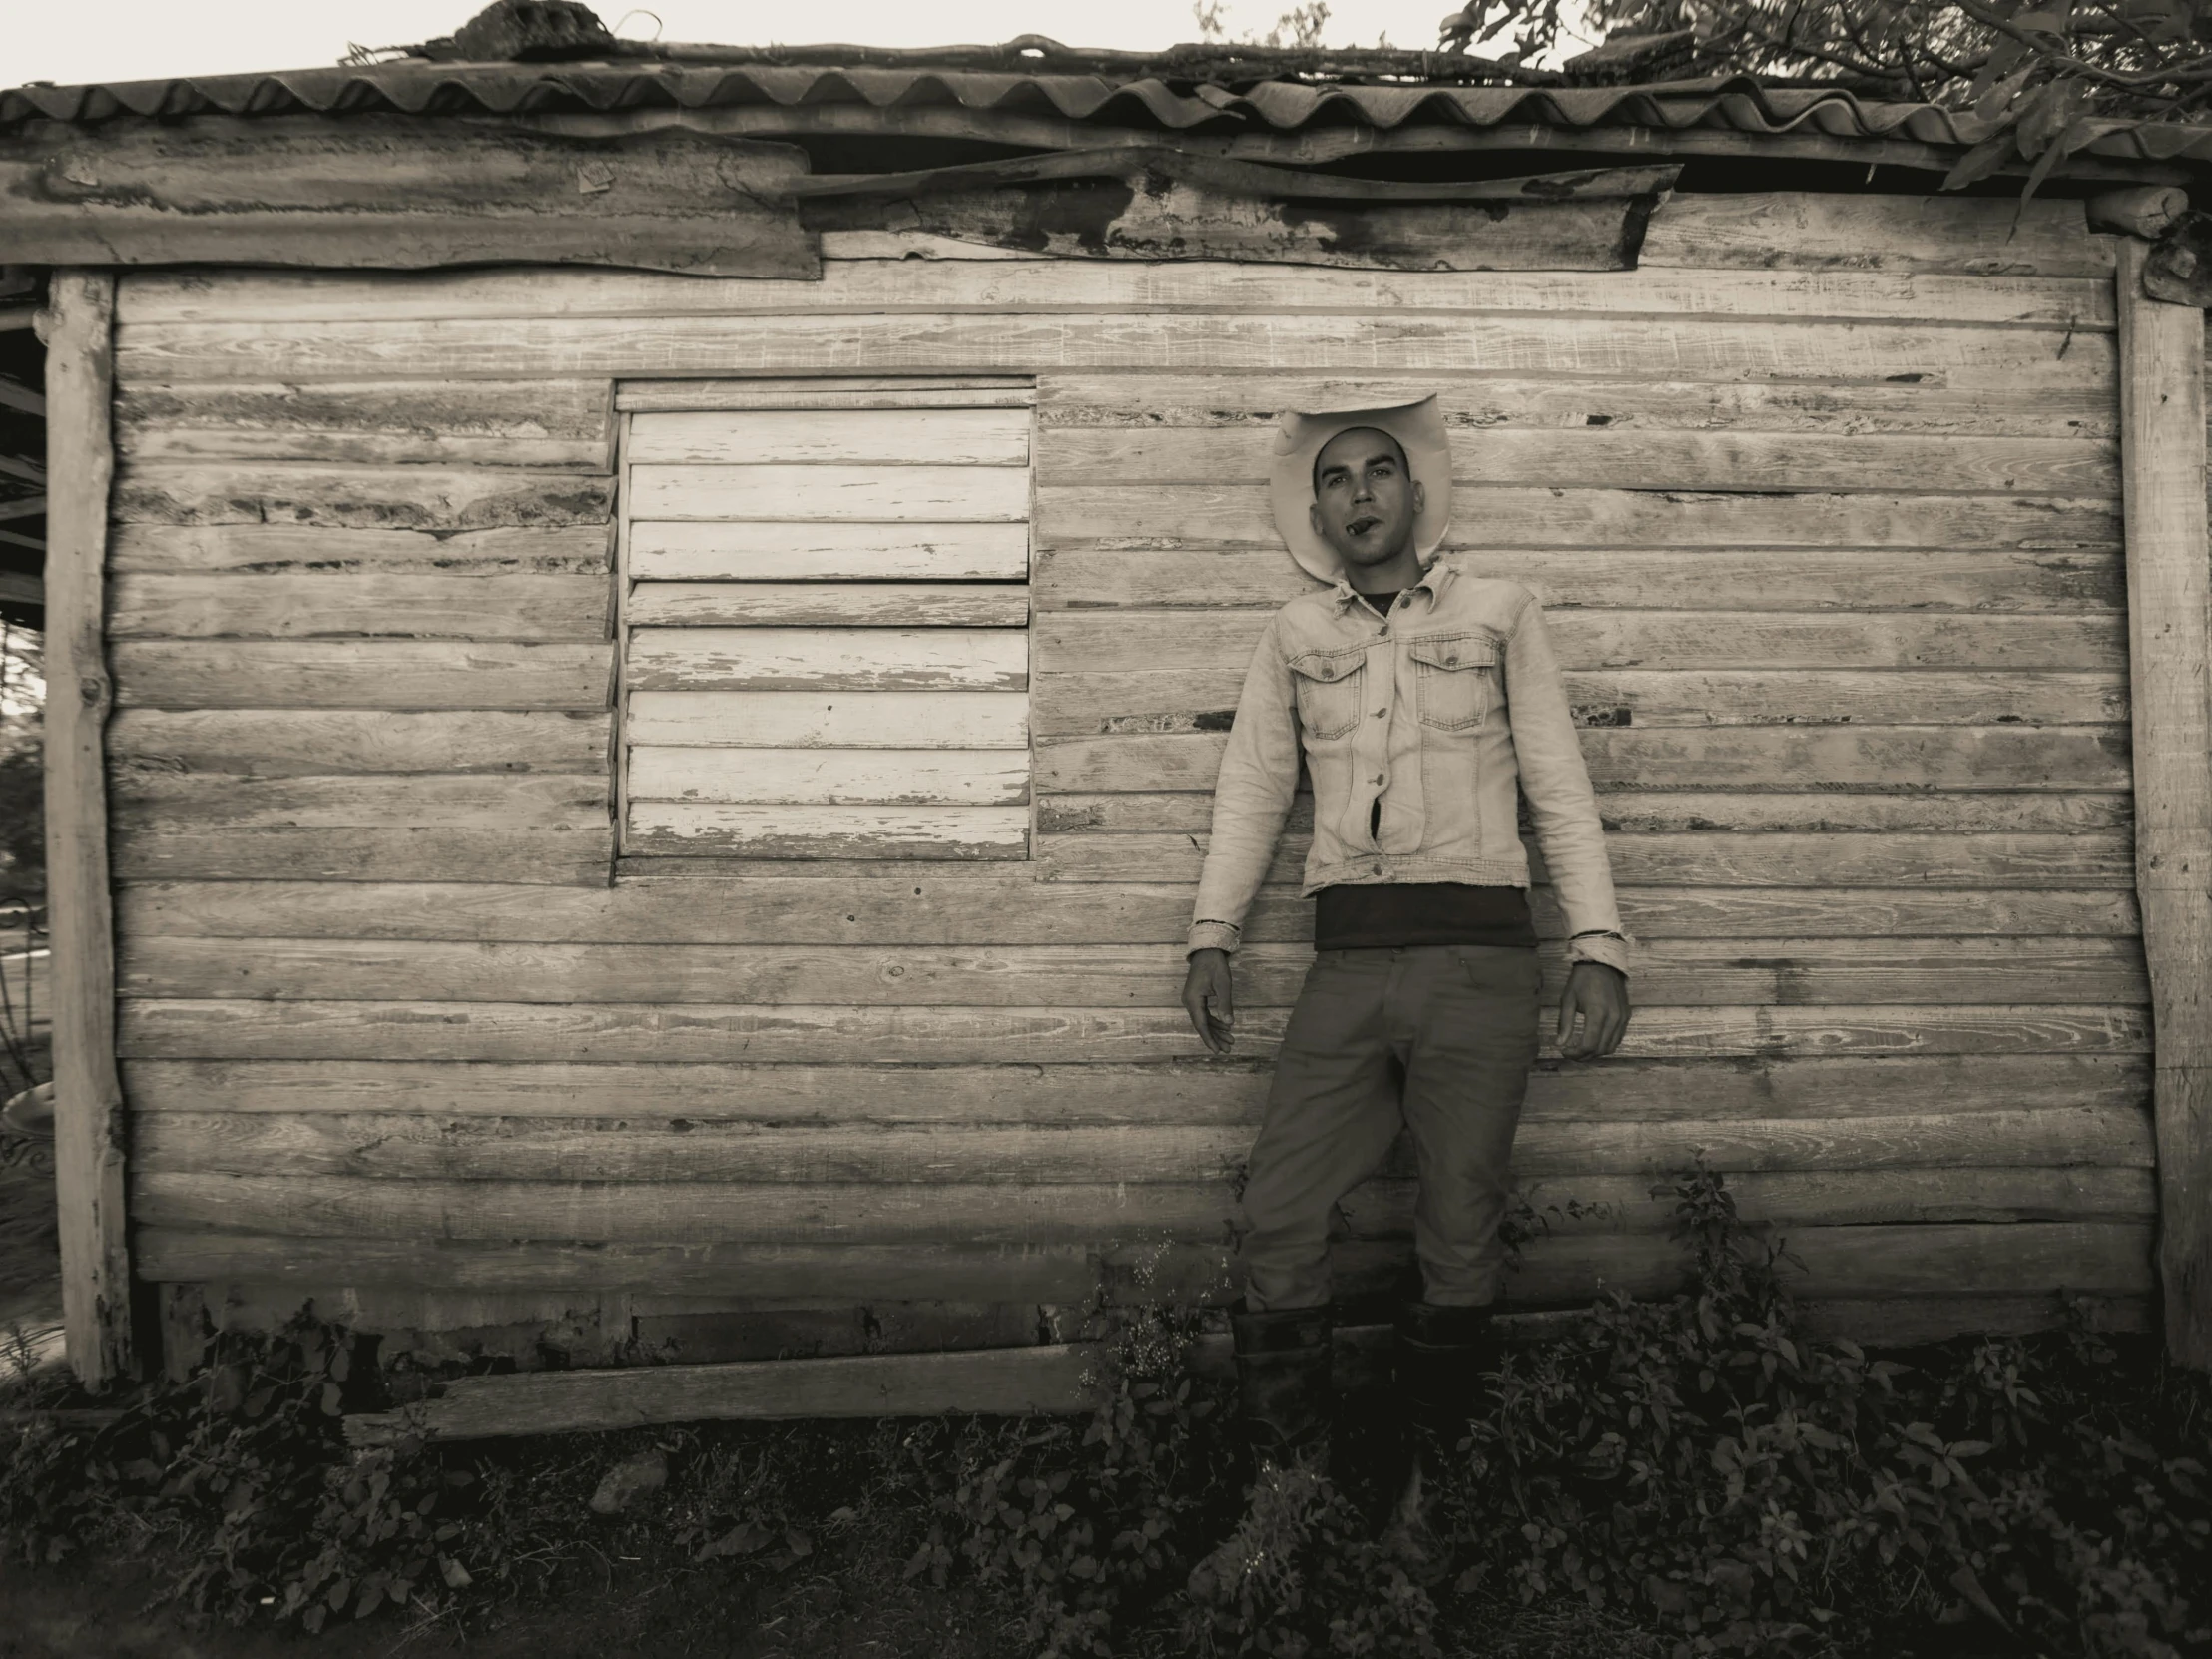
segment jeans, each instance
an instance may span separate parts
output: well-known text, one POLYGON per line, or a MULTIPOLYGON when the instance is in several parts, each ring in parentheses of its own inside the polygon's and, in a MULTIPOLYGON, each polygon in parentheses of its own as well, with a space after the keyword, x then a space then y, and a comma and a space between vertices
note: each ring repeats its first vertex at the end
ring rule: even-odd
POLYGON ((1539 966, 1535 951, 1521 947, 1432 945, 1320 951, 1290 1017, 1260 1132, 1250 1157, 1243 1203, 1248 1230, 1241 1244, 1248 1308, 1254 1311, 1322 1306, 1332 1297, 1328 1258, 1330 1217, 1345 1195, 1379 1171, 1403 1125, 1411 1131, 1419 1170, 1414 1242, 1428 1303, 1479 1306, 1495 1299, 1504 1254, 1497 1235, 1510 1201, 1512 1143, 1538 1043, 1539 966))

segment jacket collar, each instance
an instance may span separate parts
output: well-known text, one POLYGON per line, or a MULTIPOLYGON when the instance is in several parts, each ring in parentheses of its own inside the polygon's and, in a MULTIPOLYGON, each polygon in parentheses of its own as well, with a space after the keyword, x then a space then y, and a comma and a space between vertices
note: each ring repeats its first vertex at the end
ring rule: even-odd
MULTIPOLYGON (((1456 567, 1441 558, 1432 558, 1424 568, 1420 577, 1407 591, 1418 591, 1427 593, 1431 609, 1457 575, 1456 567)), ((1349 577, 1341 575, 1332 591, 1332 597, 1337 613, 1341 615, 1362 597, 1350 582, 1349 577)))

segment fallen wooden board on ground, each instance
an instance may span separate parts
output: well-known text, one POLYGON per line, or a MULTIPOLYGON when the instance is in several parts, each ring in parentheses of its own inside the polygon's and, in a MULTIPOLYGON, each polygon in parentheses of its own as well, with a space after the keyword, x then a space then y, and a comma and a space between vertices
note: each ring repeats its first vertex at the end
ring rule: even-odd
MULTIPOLYGON (((397 1411, 348 1416, 346 1438, 356 1446, 388 1445, 410 1434, 452 1440, 613 1429, 682 1421, 973 1414, 1079 1414, 1098 1404, 1107 1374, 1103 1344, 1080 1342, 1021 1348, 517 1374, 456 1379, 436 1397, 397 1411)), ((1970 1306, 1946 1297, 1905 1303, 1810 1305, 1803 1311, 1807 1327, 1824 1334, 1870 1336, 1878 1313, 1896 1343, 1934 1340, 1968 1328, 2018 1333, 2049 1328, 2064 1318, 2066 1304, 2058 1296, 1979 1298, 1970 1306)), ((1340 1388, 1386 1382, 1394 1339, 1389 1325, 1339 1325, 1334 1334, 1334 1368, 1340 1388)), ((1495 1321, 1500 1337, 1511 1348, 1571 1339, 1584 1315, 1577 1310, 1504 1313, 1495 1321)), ((1215 1332, 1197 1337, 1186 1354, 1192 1373, 1219 1379, 1233 1372, 1231 1338, 1215 1332)), ((2091 1298, 2087 1310, 2100 1330, 2140 1330, 2145 1322, 2141 1299, 2091 1298)))
POLYGON ((443 1396, 397 1412, 355 1415, 346 1420, 347 1437, 356 1445, 389 1444, 412 1433, 455 1439, 598 1430, 677 1421, 936 1415, 957 1412, 1012 1415, 1079 1412, 1090 1405, 1097 1345, 1069 1344, 1016 1349, 541 1373, 459 1379, 447 1384, 443 1396))

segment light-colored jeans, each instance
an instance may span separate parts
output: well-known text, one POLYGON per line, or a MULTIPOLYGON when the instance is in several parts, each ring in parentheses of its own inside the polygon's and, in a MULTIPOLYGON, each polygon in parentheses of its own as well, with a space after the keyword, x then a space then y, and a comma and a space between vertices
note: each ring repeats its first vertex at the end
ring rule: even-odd
POLYGON ((1504 1251, 1497 1236, 1511 1196, 1510 1152, 1538 1043, 1540 970, 1535 950, 1514 947, 1437 945, 1320 951, 1290 1017, 1262 1126, 1249 1160, 1243 1204, 1248 1231, 1241 1244, 1248 1309, 1319 1307, 1330 1300, 1329 1227, 1335 1205, 1381 1168, 1401 1127, 1410 1129, 1419 1164, 1414 1243, 1428 1303, 1483 1306, 1496 1298, 1504 1251))

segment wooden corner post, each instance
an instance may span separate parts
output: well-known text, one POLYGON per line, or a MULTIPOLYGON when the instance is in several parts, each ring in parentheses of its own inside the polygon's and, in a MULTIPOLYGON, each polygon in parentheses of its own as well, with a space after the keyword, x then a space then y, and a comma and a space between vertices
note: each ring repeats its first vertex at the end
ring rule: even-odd
POLYGON ((112 427, 114 276, 101 271, 57 270, 46 316, 49 497, 46 572, 45 828, 53 993, 52 1034, 55 1091, 57 1200, 67 1358, 88 1388, 135 1375, 125 1207, 125 1123, 116 1054, 115 964, 109 863, 104 735, 113 700, 104 647, 104 572, 113 466, 112 427))
POLYGON ((2153 1001, 2155 1119, 2160 1201, 2159 1264, 2167 1348, 2176 1361, 2212 1370, 2212 567, 2208 567, 2204 316, 2200 309, 2150 299, 2141 288, 2147 245, 2125 238, 2117 266, 2120 391, 2136 833, 2136 878, 2153 1001))

